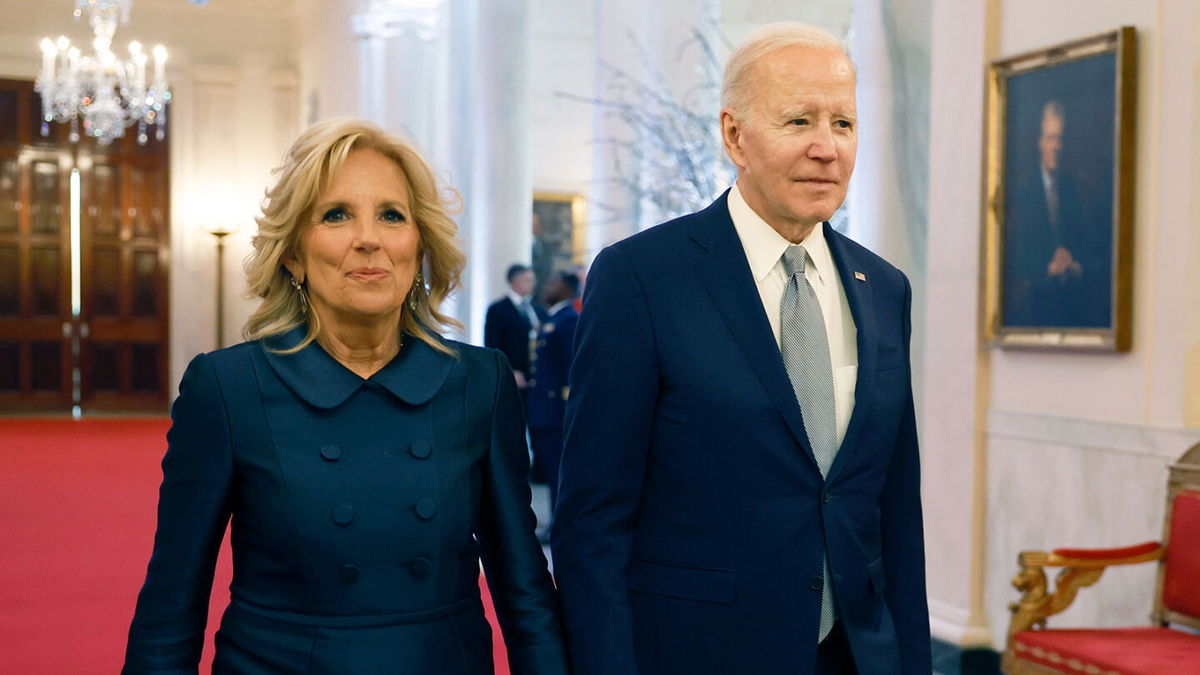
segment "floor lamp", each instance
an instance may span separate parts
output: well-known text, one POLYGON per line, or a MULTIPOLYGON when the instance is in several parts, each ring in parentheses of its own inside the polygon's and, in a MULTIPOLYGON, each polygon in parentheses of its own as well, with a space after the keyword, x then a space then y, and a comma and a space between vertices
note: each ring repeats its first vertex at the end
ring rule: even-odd
POLYGON ((222 229, 216 229, 209 232, 216 238, 216 306, 216 332, 218 349, 224 348, 224 280, 223 276, 224 240, 233 231, 222 229))

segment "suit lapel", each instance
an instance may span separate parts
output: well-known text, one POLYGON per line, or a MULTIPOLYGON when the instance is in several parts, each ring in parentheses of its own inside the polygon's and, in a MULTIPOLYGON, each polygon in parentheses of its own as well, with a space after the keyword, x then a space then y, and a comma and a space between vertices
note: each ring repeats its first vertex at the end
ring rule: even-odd
POLYGON ((856 342, 858 362, 854 409, 842 444, 827 477, 832 480, 856 449, 864 421, 869 415, 873 397, 875 362, 878 338, 870 277, 856 278, 855 273, 865 269, 851 251, 846 238, 825 224, 825 236, 847 297, 857 334, 856 342))
POLYGON ((741 243, 728 212, 726 196, 722 196, 695 220, 691 233, 693 240, 706 251, 695 264, 695 268, 718 311, 752 369, 814 467, 818 468, 803 423, 799 407, 754 281, 741 243))

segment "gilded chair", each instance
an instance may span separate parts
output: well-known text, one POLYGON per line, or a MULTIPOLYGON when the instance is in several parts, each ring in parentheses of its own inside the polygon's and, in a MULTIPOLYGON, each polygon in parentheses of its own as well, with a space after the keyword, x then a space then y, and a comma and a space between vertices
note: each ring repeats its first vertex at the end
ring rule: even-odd
POLYGON ((1117 549, 1056 549, 1050 552, 1025 550, 1018 557, 1020 570, 1011 583, 1024 594, 1018 602, 1010 603, 1011 619, 1001 668, 1010 675, 1200 675, 1200 569, 1200 444, 1189 449, 1169 470, 1167 505, 1162 542, 1150 542, 1117 549), (1047 618, 1066 610, 1081 588, 1095 584, 1109 566, 1153 562, 1159 563, 1151 626, 1108 629, 1078 629, 1046 628, 1047 618), (1059 568, 1053 591, 1048 588, 1046 568, 1059 568))

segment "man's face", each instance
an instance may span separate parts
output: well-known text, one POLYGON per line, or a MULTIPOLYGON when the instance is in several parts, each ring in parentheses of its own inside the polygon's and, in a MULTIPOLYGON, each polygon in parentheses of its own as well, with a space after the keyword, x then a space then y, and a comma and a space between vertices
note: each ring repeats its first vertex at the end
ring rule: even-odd
POLYGON ((510 286, 514 293, 522 297, 527 297, 531 295, 534 289, 535 283, 535 277, 532 270, 526 270, 515 275, 510 283, 510 286))
POLYGON ((1053 111, 1047 110, 1042 117, 1041 134, 1038 144, 1042 167, 1050 171, 1058 170, 1062 144, 1062 136, 1064 128, 1064 119, 1053 111))
POLYGON ((543 292, 543 303, 548 306, 556 304, 571 297, 570 291, 566 284, 559 275, 555 274, 549 278, 544 287, 543 292))
POLYGON ((829 219, 844 201, 857 151, 855 73, 846 56, 832 49, 797 44, 770 53, 751 66, 749 99, 752 110, 739 120, 735 111, 722 110, 722 126, 726 149, 738 169, 738 186, 744 197, 753 210, 779 232, 802 230, 829 219))

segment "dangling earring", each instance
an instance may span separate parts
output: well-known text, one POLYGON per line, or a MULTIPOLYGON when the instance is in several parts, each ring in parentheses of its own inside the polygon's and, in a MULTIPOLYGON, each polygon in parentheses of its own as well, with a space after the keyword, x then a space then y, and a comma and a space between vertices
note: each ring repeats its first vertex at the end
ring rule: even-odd
POLYGON ((410 289, 409 300, 408 302, 410 311, 416 312, 417 308, 417 295, 418 289, 424 290, 424 280, 420 271, 418 271, 415 276, 412 288, 410 289))
POLYGON ((291 276, 290 283, 298 294, 301 302, 302 314, 307 314, 309 310, 309 305, 306 292, 301 282, 295 276, 291 276))

